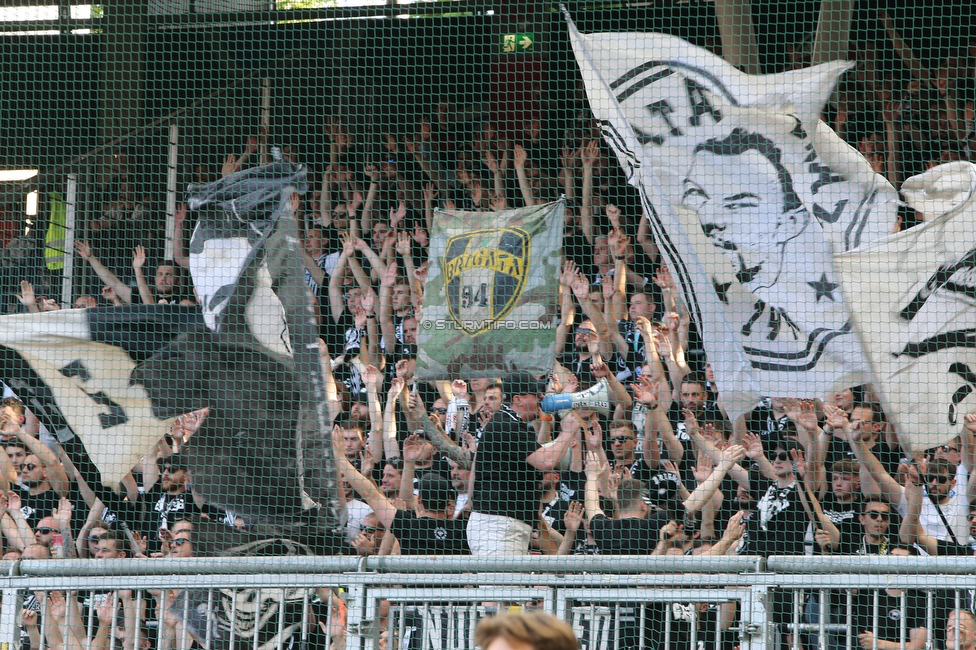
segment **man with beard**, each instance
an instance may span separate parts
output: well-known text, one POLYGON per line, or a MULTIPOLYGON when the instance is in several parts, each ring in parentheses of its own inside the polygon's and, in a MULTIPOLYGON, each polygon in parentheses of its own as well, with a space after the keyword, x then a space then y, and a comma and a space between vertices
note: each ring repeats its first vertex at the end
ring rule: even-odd
POLYGON ((150 543, 149 553, 161 551, 161 531, 170 529, 176 520, 188 518, 193 515, 202 515, 208 518, 220 520, 225 514, 210 506, 198 507, 187 488, 188 482, 187 466, 179 454, 174 454, 167 458, 162 458, 156 461, 160 468, 160 481, 145 493, 145 502, 152 511, 148 513, 144 536, 150 543))
MULTIPOLYGON (((21 489, 20 497, 22 506, 21 510, 29 526, 33 529, 43 517, 52 516, 62 496, 68 496, 70 484, 63 466, 45 446, 40 455, 32 453, 25 458, 21 471, 21 482, 25 487, 21 489), (44 457, 47 462, 41 462, 40 457, 44 457)), ((74 503, 81 499, 72 499, 74 503)))

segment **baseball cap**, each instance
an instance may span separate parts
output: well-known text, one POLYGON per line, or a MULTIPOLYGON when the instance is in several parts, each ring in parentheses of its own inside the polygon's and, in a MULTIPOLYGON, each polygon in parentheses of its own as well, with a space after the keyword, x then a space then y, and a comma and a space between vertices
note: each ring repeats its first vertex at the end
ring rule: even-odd
POLYGON ((537 379, 531 374, 524 371, 520 371, 508 375, 503 378, 502 385, 502 391, 506 399, 510 399, 517 395, 535 395, 542 394, 546 392, 547 383, 545 379, 537 379))

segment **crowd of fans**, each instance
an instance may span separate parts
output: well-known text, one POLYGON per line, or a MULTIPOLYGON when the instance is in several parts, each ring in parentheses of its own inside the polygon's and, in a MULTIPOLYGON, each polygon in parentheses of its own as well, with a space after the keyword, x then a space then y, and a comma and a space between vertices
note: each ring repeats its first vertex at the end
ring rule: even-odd
MULTIPOLYGON (((722 411, 721 391, 649 230, 580 96, 564 135, 554 140, 540 117, 527 120, 520 132, 501 132, 491 122, 459 123, 444 102, 407 137, 384 136, 382 158, 369 161, 339 120, 327 121, 328 161, 299 206, 307 284, 317 301, 334 449, 347 516, 347 554, 591 555, 973 555, 976 544, 976 414, 966 415, 964 434, 947 444, 914 456, 905 453, 870 384, 811 400, 773 395, 734 423, 722 411), (432 383, 415 381, 418 318, 423 308, 430 231, 437 207, 490 212, 555 200, 562 194, 568 202, 554 368, 548 376, 453 377, 432 383), (612 408, 547 414, 538 407, 542 395, 586 389, 606 380, 612 408)), ((206 504, 196 494, 179 454, 207 412, 186 413, 123 482, 126 506, 117 512, 97 499, 56 441, 39 437, 38 423, 16 398, 7 398, 0 423, 0 510, 4 559, 193 557, 195 525, 214 521, 246 531, 256 523, 206 504)), ((973 140, 972 53, 964 47, 931 72, 922 67, 883 11, 878 18, 909 76, 883 74, 874 46, 856 51, 859 66, 839 91, 829 122, 894 183, 932 165, 968 157, 973 140)), ((194 216, 177 209, 174 258, 157 264, 149 280, 143 205, 124 161, 110 184, 114 189, 75 250, 103 287, 77 298, 75 308, 159 302, 195 305, 185 244, 194 216)), ((84 644, 84 608, 95 608, 99 626, 93 645, 102 649, 116 633, 132 648, 149 613, 137 611, 131 592, 119 591, 76 607, 61 594, 49 594, 44 622, 37 599, 25 605, 23 638, 32 645, 84 644)), ((265 132, 223 161, 221 175, 270 161, 265 132)), ((908 650, 921 650, 927 642, 925 599, 921 593, 909 595, 908 650)), ((863 648, 897 648, 900 622, 881 616, 883 625, 857 637, 863 648)), ((24 280, 18 300, 31 312, 59 309, 24 280)), ((853 602, 858 630, 867 630, 875 605, 865 593, 853 602)), ((956 617, 971 645, 976 621, 965 611, 956 617)), ((785 596, 772 605, 781 623, 793 614, 785 596)), ((159 610, 172 644, 182 625, 159 610)), ((950 598, 938 596, 936 618, 949 620, 950 598)), ((881 607, 901 608, 900 593, 886 590, 881 607)), ((734 615, 715 605, 710 612, 730 628, 734 615)), ((838 595, 825 610, 836 618, 846 606, 838 595)), ((820 610, 815 600, 805 603, 812 623, 820 610)), ((297 150, 284 147, 283 157, 301 163, 297 150)))

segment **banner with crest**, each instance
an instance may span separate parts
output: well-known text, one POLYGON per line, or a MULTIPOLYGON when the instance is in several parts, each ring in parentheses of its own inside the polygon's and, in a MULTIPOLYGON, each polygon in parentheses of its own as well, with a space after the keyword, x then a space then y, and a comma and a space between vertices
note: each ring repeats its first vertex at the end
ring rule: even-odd
POLYGON ((491 213, 439 210, 435 215, 431 238, 430 267, 426 285, 423 311, 419 320, 417 374, 420 379, 443 379, 451 377, 498 377, 514 371, 526 371, 539 375, 547 373, 552 367, 559 304, 558 279, 562 254, 562 236, 565 205, 561 201, 519 209, 491 213))

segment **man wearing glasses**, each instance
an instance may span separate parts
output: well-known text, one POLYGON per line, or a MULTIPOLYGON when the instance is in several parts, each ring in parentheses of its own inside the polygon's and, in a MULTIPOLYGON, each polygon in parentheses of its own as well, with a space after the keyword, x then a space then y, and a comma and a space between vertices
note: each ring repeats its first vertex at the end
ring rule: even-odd
POLYGON ((839 553, 853 555, 889 555, 892 549, 897 543, 891 528, 892 514, 890 506, 879 497, 874 496, 866 498, 862 505, 861 513, 858 517, 859 527, 853 528, 845 528, 840 537, 840 544, 839 553))

